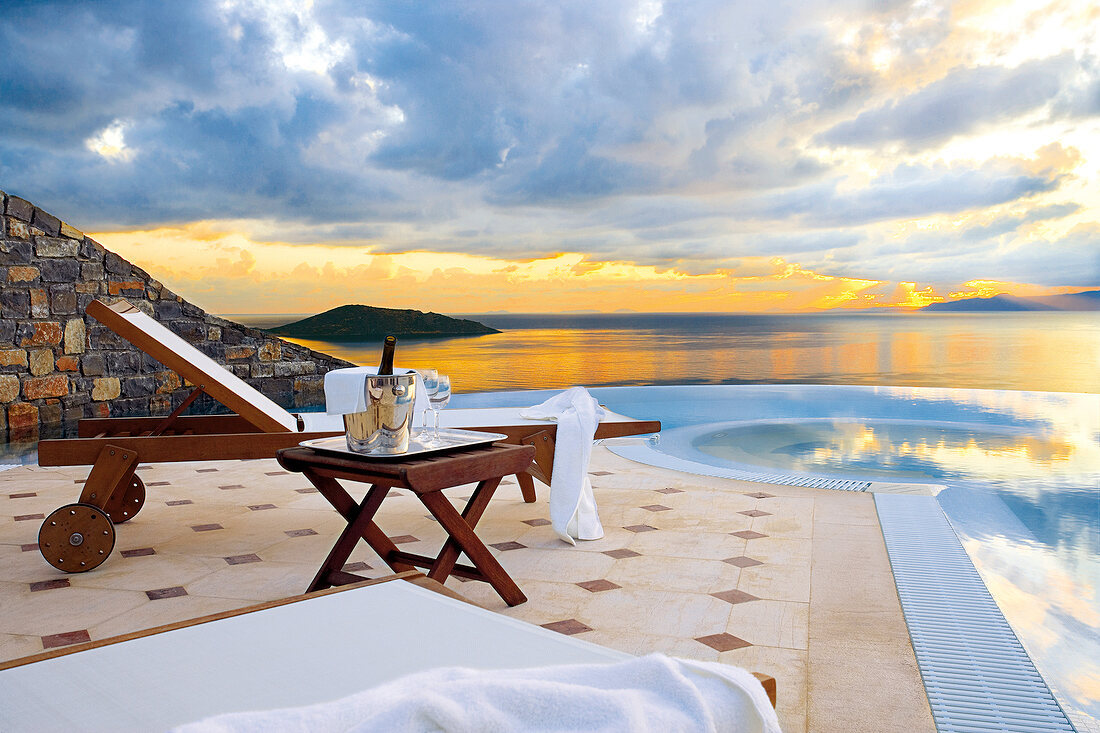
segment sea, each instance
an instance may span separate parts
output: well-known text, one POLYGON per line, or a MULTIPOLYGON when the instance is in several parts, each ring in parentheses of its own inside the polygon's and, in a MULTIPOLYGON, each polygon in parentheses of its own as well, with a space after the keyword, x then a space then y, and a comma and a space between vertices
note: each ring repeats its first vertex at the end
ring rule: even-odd
MULTIPOLYGON (((435 339, 399 339, 397 365, 415 368, 435 368, 451 377, 455 393, 528 389, 685 384, 838 384, 1099 393, 1100 389, 1100 312, 938 313, 918 312, 784 315, 688 314, 523 314, 501 313, 457 315, 501 330, 499 334, 435 339)), ((382 338, 365 342, 292 341, 363 366, 378 363, 382 338)), ((311 315, 226 314, 226 318, 259 328, 275 327, 311 315)))

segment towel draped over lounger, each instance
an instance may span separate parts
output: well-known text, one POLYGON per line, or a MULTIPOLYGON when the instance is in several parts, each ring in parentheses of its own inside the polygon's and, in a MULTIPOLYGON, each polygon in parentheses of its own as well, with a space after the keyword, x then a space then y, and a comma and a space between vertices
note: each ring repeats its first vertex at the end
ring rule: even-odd
POLYGON ((520 417, 541 420, 555 420, 557 424, 556 444, 550 488, 550 515, 553 528, 560 538, 575 545, 574 538, 584 540, 600 539, 604 536, 590 480, 587 474, 595 431, 604 410, 584 387, 573 387, 538 405, 520 411, 520 417))
POLYGON ((712 733, 781 733, 777 718, 760 683, 744 669, 719 663, 676 659, 657 654, 613 664, 564 665, 515 670, 479 670, 449 667, 414 674, 339 700, 304 707, 222 715, 177 728, 174 733, 235 733, 381 731, 388 733, 416 733, 442 731, 450 733, 574 732, 673 733, 693 731, 712 733))

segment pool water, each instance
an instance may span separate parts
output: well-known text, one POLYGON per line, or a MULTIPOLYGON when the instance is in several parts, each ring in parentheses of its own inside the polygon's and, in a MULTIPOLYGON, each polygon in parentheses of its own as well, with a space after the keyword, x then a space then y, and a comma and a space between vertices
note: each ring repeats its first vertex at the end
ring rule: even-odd
MULTIPOLYGON (((590 390, 603 405, 636 418, 662 420, 663 432, 652 450, 699 464, 763 472, 934 485, 932 490, 994 598, 1061 703, 1081 729, 1094 730, 1100 720, 1100 395, 987 390, 799 385, 698 386, 599 388, 590 390)), ((457 395, 454 406, 531 405, 555 393, 550 391, 457 395)))

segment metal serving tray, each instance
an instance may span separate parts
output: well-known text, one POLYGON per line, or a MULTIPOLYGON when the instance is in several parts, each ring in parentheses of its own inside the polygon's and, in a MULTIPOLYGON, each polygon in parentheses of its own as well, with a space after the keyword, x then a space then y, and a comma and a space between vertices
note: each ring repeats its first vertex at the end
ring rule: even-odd
POLYGON ((445 444, 436 446, 426 444, 430 438, 428 434, 412 436, 409 443, 409 450, 403 453, 381 453, 352 451, 347 446, 346 436, 342 435, 299 442, 300 446, 327 453, 377 460, 401 461, 458 449, 490 444, 508 438, 505 434, 456 429, 440 429, 439 436, 445 444))

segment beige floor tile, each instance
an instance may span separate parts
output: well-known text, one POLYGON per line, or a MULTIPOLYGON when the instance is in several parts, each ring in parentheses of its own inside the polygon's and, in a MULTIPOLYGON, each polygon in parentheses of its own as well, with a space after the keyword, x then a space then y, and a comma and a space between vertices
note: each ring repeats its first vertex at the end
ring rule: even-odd
MULTIPOLYGON (((744 568, 740 576, 738 589, 765 599, 791 601, 806 603, 810 601, 810 568, 805 567, 768 564, 744 568)), ((752 540, 745 554, 752 558, 752 540)))
POLYGON ((595 629, 692 639, 725 631, 731 605, 708 595, 624 588, 619 590, 595 594, 595 598, 583 608, 578 619, 595 629))
POLYGON ((7 583, 0 583, 0 596, 5 599, 5 609, 19 608, 17 613, 6 610, 0 622, 0 633, 43 636, 88 628, 136 607, 147 601, 147 596, 143 592, 125 590, 67 587, 31 592, 26 584, 20 587, 7 583))
POLYGON ((261 562, 238 565, 230 565, 184 586, 191 595, 233 599, 254 600, 283 598, 304 593, 313 577, 313 573, 308 566, 288 563, 261 562))
POLYGON ((671 530, 638 532, 628 548, 643 554, 712 560, 719 560, 744 554, 745 540, 730 535, 671 530))
POLYGON ((808 646, 809 604, 786 601, 775 601, 767 599, 734 604, 730 612, 727 632, 758 646, 765 646, 805 650, 808 646))
POLYGON ((43 651, 43 645, 39 635, 20 635, 4 633, 0 633, 0 660, 8 660, 33 655, 43 651))
MULTIPOLYGON (((720 654, 720 661, 736 665, 754 672, 758 672, 775 677, 777 685, 777 701, 776 708, 783 733, 804 733, 807 729, 808 691, 808 655, 806 651, 762 646, 751 646, 720 654)), ((874 711, 867 711, 872 717, 874 711)))
POLYGON ((252 604, 253 600, 232 599, 185 595, 176 597, 148 601, 120 615, 88 628, 91 639, 96 640, 108 638, 127 633, 135 629, 146 629, 243 607, 252 604))
POLYGON ((100 567, 90 572, 65 575, 72 587, 146 591, 191 583, 224 567, 226 563, 221 559, 193 555, 161 554, 124 558, 117 552, 100 567))
POLYGON ((613 582, 624 586, 671 591, 682 591, 694 593, 709 593, 736 588, 741 570, 737 567, 717 560, 700 560, 676 557, 645 556, 616 562, 606 577, 613 582))

